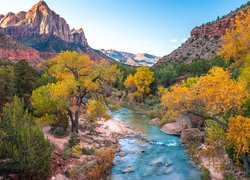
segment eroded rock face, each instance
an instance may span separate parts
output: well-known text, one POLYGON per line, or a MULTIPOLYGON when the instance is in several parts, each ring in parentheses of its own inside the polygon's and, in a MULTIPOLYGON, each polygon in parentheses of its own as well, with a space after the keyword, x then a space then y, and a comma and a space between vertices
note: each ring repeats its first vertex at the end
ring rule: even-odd
POLYGON ((226 29, 231 28, 235 21, 235 16, 239 14, 241 10, 245 10, 250 8, 250 4, 246 4, 246 5, 242 7, 234 12, 221 19, 215 21, 211 23, 208 23, 199 27, 195 27, 191 32, 190 38, 185 42, 177 49, 168 55, 164 56, 157 62, 155 66, 161 65, 171 61, 183 61, 190 62, 197 59, 212 60, 216 55, 218 50, 221 46, 221 38, 225 33, 226 29))
POLYGON ((186 144, 188 146, 193 142, 202 142, 204 138, 204 134, 197 128, 191 128, 187 129, 183 129, 181 133, 181 139, 182 143, 186 144))
POLYGON ((27 12, 22 11, 16 14, 12 13, 8 13, 6 16, 0 15, 0 33, 10 35, 16 38, 20 39, 25 40, 32 37, 42 38, 48 36, 55 36, 67 42, 70 42, 80 44, 83 46, 88 46, 87 40, 82 29, 76 30, 70 30, 70 28, 66 21, 48 7, 44 1, 40 1, 40 2, 36 4, 27 12))

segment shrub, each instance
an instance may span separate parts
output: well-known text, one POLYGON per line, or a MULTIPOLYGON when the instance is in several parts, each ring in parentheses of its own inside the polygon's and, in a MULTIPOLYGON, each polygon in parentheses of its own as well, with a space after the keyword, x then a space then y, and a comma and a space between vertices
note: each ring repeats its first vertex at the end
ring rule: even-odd
POLYGON ((67 135, 67 131, 64 131, 66 130, 62 127, 56 127, 52 132, 52 134, 56 137, 60 138, 66 136, 67 135))
POLYGON ((45 139, 43 133, 38 126, 36 126, 33 120, 34 119, 28 112, 23 109, 24 105, 22 101, 15 97, 13 102, 5 106, 3 112, 0 124, 1 129, 5 134, 0 143, 0 158, 7 161, 0 165, 0 172, 2 171, 12 173, 18 173, 22 178, 32 179, 38 176, 44 179, 48 174, 49 169, 51 161, 51 157, 52 149, 49 141, 45 139))
POLYGON ((71 148, 71 153, 79 155, 82 153, 82 149, 80 145, 76 145, 72 147, 71 148))
POLYGON ((76 145, 79 144, 80 140, 77 134, 76 133, 72 133, 69 140, 68 139, 67 147, 70 148, 71 148, 76 145))
POLYGON ((110 149, 101 149, 97 154, 97 161, 89 168, 88 169, 86 175, 87 175, 87 179, 96 180, 102 179, 109 174, 110 171, 113 165, 114 153, 113 149, 109 148, 110 149))
POLYGON ((95 150, 92 146, 91 148, 83 147, 82 149, 82 153, 86 155, 91 155, 95 153, 95 150))
POLYGON ((204 180, 210 180, 211 179, 210 172, 208 169, 202 166, 201 169, 201 179, 204 180))

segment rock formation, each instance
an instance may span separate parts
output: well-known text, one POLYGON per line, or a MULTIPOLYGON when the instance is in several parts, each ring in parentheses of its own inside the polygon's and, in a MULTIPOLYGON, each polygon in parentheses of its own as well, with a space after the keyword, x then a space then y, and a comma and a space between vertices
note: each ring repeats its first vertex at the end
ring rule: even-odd
POLYGON ((16 60, 20 60, 25 59, 30 61, 35 60, 41 59, 40 52, 28 46, 23 44, 14 38, 10 36, 6 35, 0 35, 0 59, 16 60))
MULTIPOLYGON (((13 60, 25 59, 29 60, 34 59, 47 59, 51 58, 55 56, 60 52, 65 50, 76 51, 80 53, 87 54, 93 60, 104 60, 113 61, 113 59, 107 56, 101 52, 93 49, 89 46, 83 30, 81 27, 79 30, 71 29, 64 19, 57 14, 49 8, 47 4, 43 1, 40 1, 36 4, 27 12, 22 11, 16 14, 10 12, 6 15, 0 15, 0 34, 10 36, 17 39, 19 46, 12 50, 8 47, 8 52, 3 45, 1 51, 1 58, 13 60), (23 49, 19 49, 21 43, 26 44, 22 46, 25 47, 30 46, 30 53, 27 51, 23 51, 23 49)), ((4 42, 3 42, 3 44, 9 44, 4 42)))
POLYGON ((50 9, 44 1, 40 1, 40 2, 36 4, 27 12, 22 11, 16 14, 10 12, 5 16, 1 16, 0 21, 0 34, 7 34, 19 39, 25 40, 29 40, 31 36, 33 39, 34 37, 42 39, 45 37, 55 36, 61 39, 66 42, 70 42, 83 45, 81 46, 88 46, 87 40, 82 29, 76 30, 75 29, 71 30, 69 26, 64 19, 60 17, 60 16, 50 9))

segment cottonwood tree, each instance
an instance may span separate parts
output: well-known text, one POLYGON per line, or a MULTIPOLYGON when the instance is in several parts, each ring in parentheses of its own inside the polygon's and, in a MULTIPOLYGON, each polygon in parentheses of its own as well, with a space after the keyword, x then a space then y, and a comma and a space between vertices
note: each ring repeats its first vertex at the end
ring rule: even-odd
POLYGON ((137 68, 136 72, 133 77, 133 75, 129 75, 125 81, 124 84, 129 93, 128 96, 130 100, 131 98, 133 102, 134 99, 137 99, 137 101, 141 101, 144 97, 144 96, 149 94, 150 92, 150 86, 154 80, 154 73, 147 67, 139 67, 141 68, 137 68))
MULTIPOLYGON (((32 95, 31 100, 32 105, 36 108, 41 109, 37 104, 41 101, 44 96, 48 96, 46 98, 55 102, 61 108, 57 109, 62 113, 67 114, 70 120, 72 127, 72 132, 78 133, 79 117, 81 112, 87 108, 89 99, 98 101, 104 92, 106 85, 110 85, 116 81, 116 77, 119 71, 115 65, 111 65, 110 63, 102 61, 98 64, 91 61, 88 56, 79 54, 76 52, 72 52, 66 51, 60 53, 57 57, 46 62, 43 66, 47 68, 48 73, 54 77, 57 81, 56 83, 52 83, 43 88, 47 89, 42 95, 38 96, 39 90, 35 90, 32 95)), ((97 114, 100 115, 105 115, 103 114, 97 114)))
MULTIPOLYGON (((182 85, 175 85, 170 88, 165 90, 162 97, 162 104, 167 108, 166 116, 173 120, 182 113, 190 113, 202 118, 204 122, 213 121, 210 125, 220 129, 219 131, 223 130, 224 134, 228 132, 227 139, 233 147, 237 153, 243 155, 244 163, 245 167, 249 167, 249 163, 246 156, 249 152, 249 148, 246 148, 247 144, 249 147, 249 133, 243 133, 250 129, 249 122, 249 118, 237 116, 241 114, 242 107, 249 96, 245 82, 241 81, 236 81, 230 78, 230 74, 229 72, 218 67, 215 67, 210 70, 209 74, 202 76, 182 85), (239 123, 241 127, 239 129, 239 123), (242 128, 243 132, 240 132, 242 128)), ((215 130, 214 133, 218 133, 215 130)))
POLYGON ((245 63, 246 61, 246 57, 249 56, 250 50, 250 45, 249 47, 250 39, 250 10, 246 10, 248 11, 241 11, 241 12, 235 19, 235 23, 231 29, 227 29, 225 34, 222 38, 222 46, 218 53, 218 54, 223 56, 226 60, 235 62, 235 65, 239 66, 245 63))

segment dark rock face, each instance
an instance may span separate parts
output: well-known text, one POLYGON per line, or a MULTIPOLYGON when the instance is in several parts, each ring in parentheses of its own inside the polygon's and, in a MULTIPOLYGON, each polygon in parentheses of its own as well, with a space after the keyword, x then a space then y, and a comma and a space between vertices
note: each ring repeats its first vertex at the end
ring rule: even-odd
POLYGON ((204 134, 197 128, 189 128, 191 129, 186 129, 182 130, 181 135, 181 139, 182 143, 186 144, 188 146, 193 142, 202 142, 204 138, 204 134))
POLYGON ((164 56, 157 62, 155 66, 161 65, 171 61, 183 61, 190 62, 197 59, 202 59, 209 60, 213 59, 216 55, 218 50, 221 46, 221 39, 222 35, 224 35, 226 31, 226 29, 231 28, 235 21, 235 17, 240 13, 240 10, 245 10, 250 8, 250 4, 246 4, 246 5, 237 10, 223 18, 218 20, 211 23, 206 24, 199 27, 195 27, 191 32, 191 35, 189 39, 185 42, 177 49, 168 55, 164 56))

